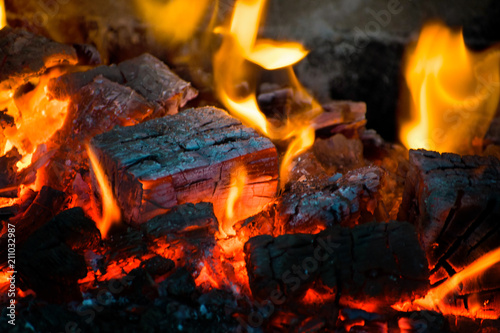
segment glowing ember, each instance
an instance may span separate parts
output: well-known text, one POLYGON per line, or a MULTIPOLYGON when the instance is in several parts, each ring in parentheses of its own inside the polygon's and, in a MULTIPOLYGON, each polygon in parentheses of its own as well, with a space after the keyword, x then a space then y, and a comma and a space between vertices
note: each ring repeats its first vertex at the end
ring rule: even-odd
POLYGON ((210 288, 220 288, 219 283, 212 276, 209 272, 209 268, 208 270, 207 265, 206 262, 200 272, 199 276, 195 279, 195 284, 198 286, 207 286, 210 288))
POLYGON ((99 229, 103 238, 105 238, 111 226, 115 223, 120 222, 121 218, 121 212, 112 191, 108 180, 92 149, 88 145, 87 151, 91 164, 92 169, 99 186, 102 199, 102 218, 96 223, 99 229))
MULTIPOLYGON (((482 317, 480 314, 470 309, 469 313, 464 313, 464 311, 457 312, 456 310, 447 306, 446 297, 460 286, 460 284, 467 280, 477 276, 492 266, 500 262, 500 248, 497 249, 486 254, 461 271, 452 276, 451 278, 435 288, 431 289, 425 297, 414 301, 412 303, 408 302, 394 305, 393 308, 404 311, 413 310, 411 309, 420 310, 424 309, 431 310, 437 310, 444 314, 463 315, 468 315, 472 317, 482 317)), ((492 319, 498 319, 499 315, 495 315, 492 319)))
POLYGON ((410 48, 407 56, 404 74, 410 92, 404 99, 410 103, 410 119, 402 124, 400 139, 407 148, 423 148, 440 152, 470 153, 473 147, 482 141, 498 105, 500 92, 499 64, 500 54, 498 47, 479 53, 473 53, 467 49, 461 32, 451 30, 439 23, 431 23, 424 26, 417 43, 410 48))
POLYGON ((134 2, 143 19, 155 29, 158 37, 164 39, 169 42, 175 44, 186 42, 192 37, 204 15, 210 2, 209 0, 196 0, 192 1, 178 0, 172 0, 167 2, 154 0, 138 0, 134 2))
POLYGON ((245 166, 238 166, 231 172, 231 179, 230 188, 226 205, 226 210, 222 225, 222 232, 228 235, 235 235, 233 228, 233 224, 238 221, 234 221, 236 206, 242 204, 240 199, 245 185, 247 180, 247 172, 245 166))
MULTIPOLYGON (((236 2, 230 26, 225 28, 218 27, 215 31, 223 34, 223 40, 222 45, 213 60, 214 77, 216 92, 219 98, 232 114, 247 124, 274 140, 292 140, 281 168, 287 170, 293 158, 311 146, 314 141, 314 131, 311 126, 311 120, 317 113, 312 113, 306 117, 290 119, 286 124, 278 128, 272 125, 258 107, 255 92, 255 86, 251 87, 245 94, 241 92, 242 85, 252 82, 252 73, 248 66, 252 62, 269 70, 289 67, 290 79, 295 89, 305 95, 305 91, 296 80, 291 66, 305 57, 307 53, 299 43, 271 41, 257 38, 258 30, 263 10, 266 6, 266 0, 240 0, 236 2)), ((287 172, 281 174, 281 183, 285 184, 287 172)))
POLYGON ((0 93, 0 109, 7 109, 7 115, 13 118, 15 125, 4 128, 2 133, 6 140, 5 145, 0 147, 4 154, 14 147, 16 147, 23 158, 17 165, 18 169, 23 169, 31 164, 31 155, 39 144, 47 142, 52 136, 57 131, 62 127, 65 121, 68 109, 69 101, 61 101, 50 98, 47 93, 47 85, 50 79, 59 76, 64 73, 60 70, 53 70, 39 79, 39 82, 31 82, 36 86, 33 90, 15 99, 12 91, 4 91, 0 93))
POLYGON ((0 0, 0 29, 1 29, 7 25, 6 18, 6 14, 5 9, 4 0, 0 0))

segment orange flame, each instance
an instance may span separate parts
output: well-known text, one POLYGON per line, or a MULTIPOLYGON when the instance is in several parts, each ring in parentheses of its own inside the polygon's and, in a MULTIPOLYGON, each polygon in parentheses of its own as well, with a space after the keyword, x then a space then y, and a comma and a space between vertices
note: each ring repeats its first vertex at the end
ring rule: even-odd
MULTIPOLYGON (((458 314, 446 307, 445 298, 452 292, 462 283, 467 280, 480 274, 494 265, 500 262, 500 247, 495 250, 490 252, 478 259, 461 271, 452 276, 451 278, 435 288, 431 289, 425 297, 414 301, 410 303, 397 304, 392 307, 398 310, 420 309, 437 310, 444 314, 458 314)), ((476 313, 472 314, 472 316, 481 317, 476 313)), ((498 319, 498 314, 494 317, 489 319, 498 319)), ((461 315, 465 313, 457 313, 461 315)))
POLYGON ((47 92, 47 85, 50 79, 59 76, 64 73, 60 70, 53 70, 39 79, 39 82, 32 82, 37 85, 33 90, 14 100, 13 91, 6 91, 0 92, 0 109, 7 109, 7 115, 13 118, 15 125, 5 127, 2 132, 6 140, 5 145, 1 148, 0 152, 4 154, 15 146, 24 159, 17 163, 18 170, 23 169, 31 164, 32 154, 38 145, 47 142, 53 134, 59 130, 64 124, 68 110, 69 101, 61 101, 50 98, 47 92))
POLYGON ((241 204, 240 198, 241 198, 245 185, 247 181, 247 173, 246 169, 243 165, 239 165, 234 168, 231 174, 231 180, 229 192, 228 197, 226 203, 226 209, 221 232, 227 235, 235 235, 235 231, 233 229, 233 224, 238 221, 233 221, 235 214, 236 209, 238 204, 241 204))
POLYGON ((400 139, 407 148, 423 148, 440 152, 470 153, 473 147, 483 139, 498 105, 500 93, 499 65, 500 53, 498 47, 477 54, 467 50, 461 31, 453 31, 439 23, 430 23, 424 27, 416 44, 411 46, 407 55, 404 74, 409 90, 409 95, 405 98, 410 101, 410 120, 403 122, 400 139))
MULTIPOLYGON (((274 140, 285 140, 292 139, 281 168, 287 170, 293 157, 309 148, 314 143, 314 131, 310 125, 312 116, 317 116, 317 112, 299 121, 299 117, 289 120, 286 125, 278 128, 272 125, 258 107, 255 91, 255 85, 245 93, 241 93, 242 83, 250 83, 252 72, 248 66, 250 62, 258 65, 265 69, 270 70, 282 68, 289 68, 290 80, 294 85, 296 90, 305 95, 305 91, 296 80, 291 66, 305 57, 308 53, 301 44, 293 42, 279 42, 257 38, 259 26, 263 11, 266 6, 266 0, 237 0, 229 27, 218 27, 215 31, 223 34, 223 40, 222 45, 214 57, 213 65, 214 71, 215 90, 219 98, 232 114, 270 138, 274 140)), ((285 184, 287 173, 283 172, 281 176, 281 183, 285 184)), ((313 109, 318 109, 315 104, 313 109)))
POLYGON ((97 223, 99 229, 103 238, 105 238, 111 226, 115 223, 120 222, 121 218, 121 212, 114 196, 109 182, 95 154, 89 146, 87 146, 87 152, 91 163, 91 167, 98 183, 102 199, 102 216, 97 223))
POLYGON ((0 0, 0 29, 1 29, 7 25, 6 18, 6 13, 5 9, 4 0, 0 0))
POLYGON ((153 0, 136 0, 135 3, 139 13, 145 21, 153 27, 160 38, 164 39, 173 44, 177 44, 187 42, 194 34, 204 16, 210 1, 208 0, 194 0, 190 1, 180 0, 161 1, 153 0))

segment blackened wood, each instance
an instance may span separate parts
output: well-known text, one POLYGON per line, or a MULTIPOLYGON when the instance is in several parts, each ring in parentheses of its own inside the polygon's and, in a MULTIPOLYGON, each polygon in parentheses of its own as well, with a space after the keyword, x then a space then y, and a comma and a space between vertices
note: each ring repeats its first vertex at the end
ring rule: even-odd
POLYGON ((186 203, 213 202, 216 217, 224 216, 231 178, 236 167, 244 166, 248 175, 241 197, 246 206, 234 214, 241 219, 253 215, 274 199, 276 193, 278 172, 278 161, 276 149, 269 139, 260 136, 252 129, 242 125, 240 121, 227 115, 224 111, 211 107, 190 109, 175 115, 148 121, 132 127, 118 127, 106 133, 97 136, 90 142, 113 185, 113 189, 126 221, 142 223, 180 204, 186 203))
POLYGON ((87 268, 83 253, 99 244, 100 238, 100 233, 93 221, 87 218, 81 208, 73 208, 59 214, 46 224, 34 232, 22 245, 18 246, 18 263, 16 267, 25 286, 35 291, 38 297, 55 302, 59 302, 82 299, 77 280, 86 276, 87 268))
POLYGON ((309 234, 290 234, 274 238, 268 235, 258 236, 250 239, 245 245, 246 262, 251 290, 254 297, 261 300, 268 299, 274 290, 280 290, 288 300, 300 298, 315 283, 328 287, 336 294, 336 298, 340 303, 365 302, 381 305, 390 305, 397 301, 412 299, 425 294, 429 287, 427 261, 419 243, 413 226, 405 222, 392 222, 388 223, 371 223, 351 228, 335 227, 327 229, 315 235, 309 234))
POLYGON ((410 153, 410 164, 405 186, 404 195, 399 214, 399 219, 406 219, 416 226, 421 242, 428 256, 430 265, 436 271, 442 266, 451 276, 486 253, 498 247, 500 243, 500 182, 500 161, 494 157, 464 156, 413 149, 410 153))
POLYGON ((277 207, 277 218, 283 225, 287 233, 300 232, 310 232, 319 227, 321 229, 338 224, 351 225, 357 222, 372 221, 379 218, 377 212, 380 198, 379 191, 385 173, 380 167, 373 166, 357 169, 349 172, 343 176, 339 175, 327 179, 298 182, 292 185, 289 191, 284 193, 277 207))
POLYGON ((154 113, 149 117, 158 117, 167 114, 172 114, 177 113, 179 108, 183 106, 190 100, 197 96, 197 91, 187 82, 180 78, 168 68, 169 67, 156 58, 148 54, 144 54, 140 56, 123 62, 117 65, 104 66, 100 66, 84 71, 72 72, 51 80, 48 86, 50 94, 55 98, 62 100, 72 97, 78 93, 80 89, 91 83, 94 79, 100 75, 111 81, 128 87, 147 100, 150 104, 154 106, 154 113))
POLYGON ((75 49, 71 46, 58 43, 41 36, 36 35, 25 30, 16 28, 5 27, 0 32, 0 59, 2 59, 0 66, 0 89, 13 89, 26 82, 31 78, 42 74, 48 69, 55 66, 66 64, 74 65, 78 62, 77 55, 75 49))
POLYGON ((16 177, 17 173, 17 168, 16 163, 20 160, 22 156, 18 152, 16 148, 14 148, 8 152, 4 155, 0 157, 0 197, 17 197, 16 177))

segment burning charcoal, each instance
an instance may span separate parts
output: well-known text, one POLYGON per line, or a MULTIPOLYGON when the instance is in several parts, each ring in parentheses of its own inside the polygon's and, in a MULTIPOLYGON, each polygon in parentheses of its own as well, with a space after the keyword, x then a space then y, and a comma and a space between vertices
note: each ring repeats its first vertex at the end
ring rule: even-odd
POLYGON ((194 280, 190 272, 182 267, 178 269, 170 276, 167 279, 160 283, 160 295, 167 295, 175 297, 183 298, 189 300, 196 289, 196 285, 194 280))
POLYGON ((78 149, 90 140, 94 136, 109 130, 117 125, 126 126, 136 124, 148 116, 152 112, 153 106, 138 94, 129 88, 113 82, 99 75, 89 84, 80 89, 77 94, 72 96, 68 111, 68 115, 62 128, 54 135, 53 140, 55 143, 64 144, 73 149, 78 149))
POLYGON ((144 54, 133 59, 122 62, 118 66, 125 80, 125 84, 133 89, 140 94, 150 102, 156 104, 155 116, 177 113, 179 108, 183 106, 190 100, 197 96, 197 91, 191 87, 189 83, 181 79, 176 75, 162 62, 149 54, 144 54))
POLYGON ((16 176, 17 170, 16 163, 22 158, 15 147, 8 152, 4 155, 0 157, 0 197, 17 197, 16 176))
POLYGON ((277 189, 278 161, 276 149, 269 139, 260 136, 252 129, 242 125, 240 121, 228 116, 224 111, 211 107, 190 109, 175 115, 149 121, 130 127, 117 127, 110 131, 94 138, 91 143, 107 175, 112 177, 113 190, 127 222, 143 223, 177 205, 185 203, 212 202, 216 217, 224 216, 231 179, 231 174, 237 166, 246 166, 247 177, 241 197, 247 206, 235 211, 235 220, 246 218, 258 212, 274 198, 277 189))
POLYGON ((339 226, 324 230, 318 234, 294 234, 280 236, 276 238, 266 235, 251 238, 245 245, 246 264, 252 293, 255 298, 262 300, 278 292, 288 299, 299 299, 315 282, 333 290, 341 304, 352 304, 368 302, 381 305, 390 305, 397 301, 412 299, 425 293, 429 288, 427 262, 418 242, 413 226, 404 222, 372 223, 358 226, 352 229, 344 228, 339 226))
POLYGON ((80 290, 78 286, 78 280, 86 276, 87 272, 86 263, 82 252, 96 246, 100 239, 100 233, 93 221, 87 218, 81 208, 74 208, 63 212, 33 233, 23 244, 18 247, 18 263, 17 268, 24 284, 29 288, 34 290, 40 298, 56 302, 66 301, 81 298, 80 290))
POLYGON ((421 150, 411 150, 410 155, 410 168, 408 172, 403 200, 399 215, 401 219, 407 219, 416 226, 422 244, 428 256, 431 267, 436 268, 444 266, 448 272, 459 271, 486 253, 498 247, 500 240, 500 230, 497 223, 500 217, 500 184, 498 180, 500 172, 500 161, 494 157, 462 156, 446 153, 442 154, 421 150))
POLYGON ((430 311, 416 311, 412 312, 402 313, 403 316, 399 319, 398 324, 401 333, 415 333, 419 332, 426 333, 439 333, 448 331, 448 326, 445 319, 442 314, 430 311))
POLYGON ((75 65, 78 61, 77 54, 73 47, 55 42, 43 37, 21 29, 6 27, 0 30, 0 56, 2 63, 0 73, 0 90, 14 89, 19 86, 25 83, 32 78, 41 75, 48 69, 55 66, 66 64, 75 65))
POLYGON ((141 262, 141 267, 146 271, 153 277, 157 277, 165 274, 171 271, 175 267, 175 263, 171 260, 165 258, 161 256, 156 256, 149 259, 142 263, 141 262))
POLYGON ((363 130, 366 123, 365 114, 366 116, 366 104, 362 102, 342 101, 333 101, 322 105, 324 112, 314 119, 313 125, 316 130, 318 137, 329 137, 336 133, 341 133, 349 138, 357 137, 360 130, 363 130))
POLYGON ((213 237, 218 227, 218 223, 213 211, 213 205, 210 203, 201 203, 196 204, 196 205, 189 203, 177 206, 167 213, 155 217, 141 226, 146 234, 155 239, 163 236, 174 235, 178 237, 184 237, 188 239, 195 238, 213 237))
POLYGON ((113 82, 129 87, 136 93, 145 99, 153 107, 154 113, 143 116, 156 117, 177 113, 179 108, 183 106, 197 95, 197 91, 187 82, 181 79, 175 74, 162 62, 156 58, 148 54, 144 54, 140 56, 123 62, 117 65, 105 66, 101 66, 82 72, 75 72, 66 74, 51 80, 48 85, 49 91, 53 97, 62 100, 69 98, 73 100, 78 91, 93 81, 100 75, 113 82))
POLYGON ((378 213, 379 197, 379 189, 385 173, 380 167, 370 166, 351 171, 340 178, 333 177, 326 181, 317 182, 300 182, 294 185, 290 191, 284 194, 277 208, 277 215, 287 232, 308 232, 319 227, 331 226, 336 224, 351 225, 356 222, 364 222, 376 220, 383 220, 385 216, 378 213))
POLYGON ((343 134, 337 134, 327 139, 317 138, 313 146, 313 150, 315 155, 320 162, 330 173, 346 171, 361 167, 364 165, 363 154, 363 147, 362 142, 358 138, 354 139, 347 139, 343 134))
POLYGON ((312 151, 308 150, 300 155, 294 159, 292 168, 289 174, 287 186, 293 187, 295 183, 300 182, 304 182, 308 183, 312 182, 316 182, 320 183, 328 180, 329 175, 322 165, 318 160, 315 155, 312 151))

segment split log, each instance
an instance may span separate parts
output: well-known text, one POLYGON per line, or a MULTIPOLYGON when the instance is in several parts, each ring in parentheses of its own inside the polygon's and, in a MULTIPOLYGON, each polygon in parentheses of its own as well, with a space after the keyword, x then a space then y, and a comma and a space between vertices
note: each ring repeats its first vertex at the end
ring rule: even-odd
POLYGON ((500 218, 500 184, 498 180, 500 173, 500 161, 494 157, 462 156, 445 153, 441 154, 434 152, 422 150, 411 150, 410 155, 410 163, 399 218, 406 219, 415 225, 422 244, 428 256, 431 267, 436 268, 442 266, 451 272, 457 272, 486 253, 498 247, 500 243, 500 228, 498 222, 500 218))
POLYGON ((141 96, 154 106, 152 114, 148 117, 159 117, 164 115, 177 113, 179 108, 183 106, 190 100, 197 96, 197 91, 187 82, 181 79, 175 74, 162 62, 156 58, 148 54, 144 54, 140 56, 123 62, 117 65, 105 66, 100 66, 86 71, 69 73, 53 79, 49 83, 48 87, 50 95, 60 100, 64 100, 78 94, 81 89, 92 82, 100 75, 111 81, 128 87, 141 96))
MULTIPOLYGON (((399 218, 406 218, 415 225, 431 267, 431 283, 439 283, 448 279, 487 253, 497 248, 500 243, 500 227, 498 223, 500 219, 500 185, 498 181, 500 173, 500 161, 494 157, 464 156, 413 149, 410 153, 410 164, 399 218)), ((497 300, 500 283, 498 277, 500 266, 496 265, 469 281, 464 281, 460 289, 456 289, 455 302, 464 309, 476 304, 487 313, 500 315, 500 304, 497 300)))
POLYGON ((260 136, 252 129, 242 125, 240 121, 231 117, 221 110, 211 107, 190 109, 176 115, 148 121, 132 127, 118 127, 93 139, 91 143, 103 168, 113 184, 113 191, 122 210, 124 219, 129 222, 142 223, 180 204, 186 203, 213 202, 215 215, 219 218, 223 217, 231 181, 231 175, 238 166, 245 166, 248 175, 240 199, 247 205, 235 211, 235 220, 246 218, 258 212, 275 197, 277 187, 278 161, 276 149, 269 139, 260 136))
POLYGON ((291 190, 284 193, 276 209, 276 214, 286 233, 307 232, 340 224, 350 227, 358 222, 365 222, 385 219, 385 214, 380 213, 379 201, 380 197, 379 191, 384 177, 384 172, 381 168, 373 166, 352 170, 342 177, 340 174, 320 182, 310 181, 298 182, 292 185, 291 190))
POLYGON ((23 84, 33 77, 39 76, 45 72, 50 68, 60 65, 75 65, 78 61, 77 53, 72 46, 61 44, 18 28, 5 27, 0 32, 0 59, 2 59, 0 67, 0 90, 5 90, 14 89, 23 84))
POLYGON ((419 243, 413 226, 405 222, 392 222, 388 223, 372 223, 361 225, 351 229, 338 226, 324 230, 318 234, 289 234, 274 238, 268 235, 253 237, 246 243, 244 248, 250 285, 254 297, 262 301, 279 292, 288 299, 299 299, 313 285, 327 287, 335 293, 336 300, 343 304, 368 302, 378 305, 390 305, 398 301, 412 299, 425 294, 429 287, 427 261, 419 243))
POLYGON ((16 268, 25 286, 35 291, 40 298, 55 302, 61 302, 81 299, 81 295, 77 280, 86 276, 87 268, 83 253, 97 246, 100 240, 100 233, 93 221, 87 218, 81 208, 73 208, 59 214, 46 224, 34 232, 22 245, 18 246, 18 255, 16 268))

